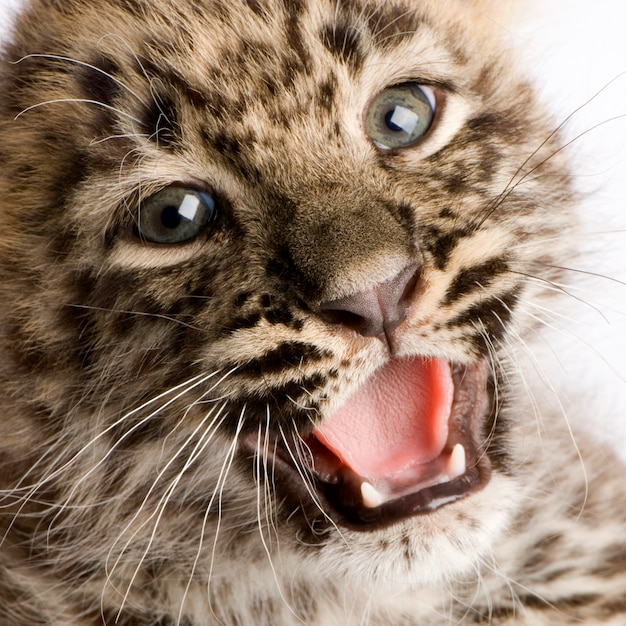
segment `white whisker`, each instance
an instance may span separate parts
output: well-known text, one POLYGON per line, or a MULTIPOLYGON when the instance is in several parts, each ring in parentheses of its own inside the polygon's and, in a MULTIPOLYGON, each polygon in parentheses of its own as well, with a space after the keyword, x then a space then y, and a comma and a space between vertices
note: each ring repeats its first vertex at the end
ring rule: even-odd
POLYGON ((137 93, 120 80, 111 74, 96 66, 73 58, 60 55, 50 54, 37 54, 33 53, 24 56, 13 63, 18 64, 28 59, 39 58, 63 61, 80 66, 85 67, 103 75, 111 80, 134 97, 141 103, 147 107, 147 102, 142 99, 137 93))
POLYGON ((41 102, 27 107, 15 116, 14 120, 16 120, 29 112, 42 107, 54 104, 88 104, 96 106, 115 113, 121 116, 129 119, 140 125, 142 124, 142 121, 134 116, 117 108, 102 102, 96 100, 77 98, 60 98, 41 102))

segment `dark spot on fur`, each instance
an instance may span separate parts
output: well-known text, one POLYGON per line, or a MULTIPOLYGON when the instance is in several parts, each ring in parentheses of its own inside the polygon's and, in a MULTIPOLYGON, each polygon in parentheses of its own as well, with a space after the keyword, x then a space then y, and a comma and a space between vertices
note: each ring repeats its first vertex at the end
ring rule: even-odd
POLYGON ((611 578, 626 571, 626 545, 620 544, 614 544, 603 550, 600 560, 602 562, 592 571, 593 575, 605 578, 611 578))
MULTIPOLYGON (((48 205, 60 210, 66 205, 67 199, 89 174, 89 160, 87 154, 76 146, 72 140, 60 136, 50 136, 42 138, 48 149, 48 159, 54 159, 55 176, 43 178, 48 181, 46 185, 48 205)), ((49 215, 51 219, 59 220, 59 214, 55 211, 50 211, 49 215)))
MULTIPOLYGON (((246 418, 244 428, 255 432, 258 422, 265 422, 268 411, 275 426, 279 424, 286 425, 290 428, 294 427, 302 432, 310 431, 312 427, 311 419, 316 415, 319 408, 318 403, 312 399, 314 393, 324 385, 326 380, 323 374, 319 373, 297 380, 289 381, 279 386, 269 387, 252 395, 239 397, 231 402, 232 415, 238 415, 243 412, 246 418)), ((236 426, 235 419, 232 428, 236 426)))
POLYGON ((303 4, 297 9, 290 7, 287 17, 285 30, 288 44, 296 54, 299 61, 299 66, 296 71, 306 72, 310 70, 311 64, 311 56, 308 47, 304 43, 301 31, 299 13, 303 4))
POLYGON ((256 183, 263 177, 251 158, 244 158, 255 142, 256 138, 254 131, 250 130, 244 133, 240 134, 234 132, 228 133, 223 131, 209 132, 205 127, 201 131, 201 139, 208 147, 222 156, 232 168, 242 175, 244 179, 251 183, 256 183))
POLYGON ((331 73, 328 78, 321 82, 317 91, 317 103, 320 108, 328 112, 332 111, 337 85, 337 80, 334 74, 331 73))
POLYGON ((416 8, 407 9, 406 5, 387 2, 379 5, 377 9, 368 13, 368 24, 375 43, 379 48, 385 49, 400 45, 408 39, 414 38, 416 32, 423 23, 423 17, 419 16, 416 8))
MULTIPOLYGON (((598 615, 610 616, 626 614, 626 598, 620 598, 622 599, 613 600, 605 602, 601 604, 598 611, 598 615)), ((623 574, 625 570, 621 570, 615 573, 623 574)))
POLYGON ((171 95, 165 92, 161 92, 153 95, 149 106, 143 111, 142 122, 144 127, 150 139, 160 147, 166 149, 173 149, 180 140, 181 136, 180 126, 176 103, 171 95))
POLYGON ((145 10, 146 10, 144 2, 139 0, 113 0, 113 4, 121 8, 126 12, 136 18, 145 19, 145 10))
POLYGON ((257 16, 262 17, 266 16, 265 8, 259 0, 245 0, 246 4, 257 16))
POLYGON ((472 131, 470 140, 474 142, 481 142, 490 137, 497 136, 501 136, 510 137, 518 134, 520 130, 517 123, 518 116, 514 114, 509 115, 497 114, 490 112, 483 112, 483 113, 471 119, 467 123, 467 128, 472 131))
POLYGON ((294 19, 300 16, 306 7, 306 3, 301 2, 301 0, 280 0, 280 4, 281 3, 285 12, 290 18, 294 19))
POLYGON ((330 53, 351 68, 354 72, 358 71, 362 67, 364 60, 364 54, 362 47, 361 35, 355 25, 348 20, 344 20, 338 17, 337 21, 326 25, 323 29, 320 36, 323 44, 330 53))
POLYGON ((461 172, 456 172, 444 178, 444 189, 446 193, 456 197, 464 195, 471 185, 465 173, 461 172))
MULTIPOLYGON (((209 92, 200 85, 195 85, 189 78, 169 67, 162 67, 149 56, 139 54, 136 59, 137 67, 136 71, 141 75, 145 75, 156 84, 165 86, 159 92, 162 98, 166 90, 170 94, 176 94, 177 98, 187 100, 190 105, 199 110, 210 109, 214 115, 229 111, 232 103, 220 100, 222 96, 214 90, 209 92), (222 103, 224 110, 217 103, 222 103)), ((165 44, 159 40, 151 45, 162 54, 162 49, 165 44)), ((174 48, 171 54, 175 57, 179 54, 174 48)), ((217 69, 216 72, 221 76, 221 70, 217 69)))
POLYGON ((240 139, 232 134, 228 134, 225 132, 219 132, 212 139, 212 143, 219 153, 228 158, 232 163, 237 164, 242 149, 242 145, 240 139))
POLYGON ((596 603, 600 596, 592 593, 575 593, 569 596, 549 600, 537 595, 530 593, 525 594, 519 594, 518 597, 522 605, 532 608, 542 610, 560 610, 565 612, 569 609, 584 607, 596 603))
POLYGON ((286 308, 277 308, 266 311, 264 315, 265 319, 272 325, 281 324, 286 326, 290 326, 293 322, 294 318, 292 313, 286 308))
POLYGON ((466 229, 457 229, 447 232, 442 232, 438 227, 432 226, 425 229, 424 233, 424 245, 434 258, 436 268, 441 271, 445 270, 451 255, 461 238, 469 236, 471 233, 466 229))
POLYGON ((260 320, 261 316, 259 312, 254 312, 248 316, 242 317, 238 317, 229 322, 225 327, 225 331, 229 333, 233 333, 239 330, 252 328, 256 326, 260 320))
POLYGON ((242 291, 236 295, 233 301, 233 305, 237 308, 241 308, 248 302, 252 295, 251 291, 242 291))
POLYGON ((101 54, 98 58, 94 60, 89 64, 94 67, 89 67, 86 65, 76 65, 74 75, 84 97, 101 103, 110 107, 114 107, 114 101, 120 92, 120 85, 116 82, 115 77, 119 74, 120 69, 116 62, 111 58, 101 54))
POLYGON ((525 571, 534 572, 543 568, 554 559, 549 551, 558 544, 562 540, 562 536, 559 532, 551 535, 547 535, 533 545, 528 551, 528 555, 524 563, 523 568, 525 571))
POLYGON ((272 255, 266 265, 266 272, 268 276, 278 279, 288 293, 292 295, 294 300, 298 299, 297 305, 304 310, 309 311, 305 301, 294 295, 295 292, 309 300, 314 300, 319 291, 319 287, 314 284, 302 272, 297 269, 296 264, 287 245, 282 244, 278 244, 274 250, 272 255))

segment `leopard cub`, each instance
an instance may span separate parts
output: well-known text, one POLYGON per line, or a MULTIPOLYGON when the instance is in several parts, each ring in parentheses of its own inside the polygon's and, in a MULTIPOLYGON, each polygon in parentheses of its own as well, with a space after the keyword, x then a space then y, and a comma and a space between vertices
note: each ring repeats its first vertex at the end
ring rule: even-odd
POLYGON ((572 435, 560 412, 540 403, 523 369, 541 311, 555 307, 563 259, 572 254, 576 197, 563 140, 507 50, 501 0, 30 0, 18 17, 0 66, 0 626, 273 626, 620 625, 626 624, 626 471, 600 445, 572 435))

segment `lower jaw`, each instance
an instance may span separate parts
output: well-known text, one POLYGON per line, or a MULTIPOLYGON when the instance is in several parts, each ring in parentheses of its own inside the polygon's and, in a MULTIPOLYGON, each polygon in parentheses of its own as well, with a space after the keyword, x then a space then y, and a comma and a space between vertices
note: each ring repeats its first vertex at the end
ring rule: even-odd
POLYGON ((421 485, 406 488, 402 493, 382 494, 379 501, 376 489, 348 470, 343 470, 338 478, 332 482, 326 482, 315 478, 314 485, 321 502, 326 503, 325 511, 334 522, 346 527, 361 531, 370 531, 396 523, 406 518, 429 514, 440 508, 469 496, 483 489, 489 482, 491 475, 491 466, 489 460, 485 457, 478 459, 474 447, 468 450, 468 465, 463 473, 454 478, 438 477, 421 485))

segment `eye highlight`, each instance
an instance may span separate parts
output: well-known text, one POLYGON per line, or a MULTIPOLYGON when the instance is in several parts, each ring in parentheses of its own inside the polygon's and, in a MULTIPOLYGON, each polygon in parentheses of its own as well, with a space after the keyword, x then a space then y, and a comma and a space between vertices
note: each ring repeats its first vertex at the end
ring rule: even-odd
POLYGON ((387 88, 376 97, 371 104, 366 116, 365 125, 366 132, 378 149, 387 150, 410 147, 419 142, 428 132, 434 119, 436 107, 436 96, 432 88, 414 83, 406 83, 387 88))
POLYGON ((187 242, 195 238, 216 220, 217 206, 212 196, 207 193, 191 188, 175 185, 166 188, 149 197, 140 203, 135 228, 137 237, 152 243, 165 244, 174 244, 187 242))

